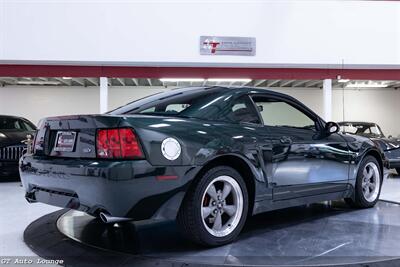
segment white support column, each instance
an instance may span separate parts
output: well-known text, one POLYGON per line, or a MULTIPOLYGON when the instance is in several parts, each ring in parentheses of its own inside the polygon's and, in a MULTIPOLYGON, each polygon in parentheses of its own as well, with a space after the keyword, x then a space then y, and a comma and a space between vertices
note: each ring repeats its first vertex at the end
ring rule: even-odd
POLYGON ((332 80, 330 79, 324 79, 323 82, 323 102, 324 116, 324 120, 327 121, 327 122, 332 120, 332 80))
POLYGON ((108 78, 106 77, 100 77, 100 113, 104 113, 108 111, 108 78))

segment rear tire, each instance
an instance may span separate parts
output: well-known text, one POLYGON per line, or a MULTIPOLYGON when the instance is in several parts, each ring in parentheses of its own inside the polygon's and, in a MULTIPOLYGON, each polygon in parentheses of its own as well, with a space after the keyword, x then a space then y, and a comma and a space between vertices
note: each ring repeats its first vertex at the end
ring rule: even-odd
POLYGON ((199 244, 207 246, 217 246, 226 244, 231 242, 239 235, 245 223, 248 211, 248 195, 246 185, 240 174, 233 168, 226 166, 218 166, 209 170, 201 177, 194 182, 193 186, 189 189, 178 214, 177 221, 183 234, 189 239, 199 244))
POLYGON ((345 201, 351 206, 357 208, 369 208, 374 206, 377 202, 379 198, 382 183, 383 179, 382 172, 379 166, 380 166, 376 158, 372 156, 366 156, 361 163, 357 175, 355 187, 354 198, 346 198, 345 201))

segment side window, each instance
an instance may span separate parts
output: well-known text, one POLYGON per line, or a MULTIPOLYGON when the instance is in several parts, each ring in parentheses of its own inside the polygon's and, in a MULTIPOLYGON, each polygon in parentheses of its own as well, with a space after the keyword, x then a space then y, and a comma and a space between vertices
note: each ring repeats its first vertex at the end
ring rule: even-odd
POLYGON ((165 112, 174 113, 178 113, 182 111, 190 106, 189 104, 171 104, 166 107, 165 112))
POLYGON ((229 120, 236 122, 258 123, 261 123, 258 115, 253 103, 252 102, 250 98, 246 95, 241 97, 234 101, 233 102, 229 111, 230 114, 228 116, 229 120))
POLYGON ((25 130, 30 131, 34 131, 35 130, 31 125, 24 121, 21 121, 22 125, 23 125, 25 130))
POLYGON ((17 120, 16 121, 15 119, 14 124, 12 128, 18 130, 23 130, 23 127, 21 121, 17 120))
POLYGON ((280 100, 265 98, 254 97, 254 101, 259 110, 264 122, 264 125, 269 126, 281 126, 301 128, 310 129, 315 129, 315 121, 314 121, 300 110, 285 102, 280 100))

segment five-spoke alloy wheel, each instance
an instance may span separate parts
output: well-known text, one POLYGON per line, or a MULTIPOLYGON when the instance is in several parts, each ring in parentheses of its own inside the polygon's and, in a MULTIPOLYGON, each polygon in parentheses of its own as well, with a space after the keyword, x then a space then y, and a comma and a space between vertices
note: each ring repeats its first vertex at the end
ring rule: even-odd
POLYGON ((359 208, 366 208, 373 207, 379 199, 382 181, 382 171, 378 162, 375 157, 371 156, 366 156, 362 161, 358 170, 356 182, 355 186, 355 190, 353 198, 349 198, 345 199, 350 205, 359 208))
POLYGON ((381 181, 379 167, 373 162, 369 162, 364 166, 363 173, 362 182, 361 184, 364 197, 368 202, 372 202, 377 199, 380 189, 380 185, 381 181))
POLYGON ((226 166, 218 166, 209 170, 192 184, 192 189, 185 198, 178 215, 178 222, 185 235, 190 239, 198 243, 209 246, 214 246, 226 244, 232 242, 240 232, 244 225, 247 216, 248 208, 248 195, 246 185, 240 174, 233 168, 226 166))
POLYGON ((243 210, 243 193, 237 181, 229 176, 224 175, 216 178, 209 184, 204 193, 202 199, 201 204, 203 224, 208 232, 214 236, 218 237, 225 236, 232 232, 236 228, 240 221, 243 210))

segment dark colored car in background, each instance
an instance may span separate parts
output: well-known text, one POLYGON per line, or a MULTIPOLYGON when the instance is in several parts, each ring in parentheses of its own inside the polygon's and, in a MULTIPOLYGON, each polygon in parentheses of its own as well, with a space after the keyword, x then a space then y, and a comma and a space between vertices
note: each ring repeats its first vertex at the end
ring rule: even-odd
POLYGON ((390 136, 386 137, 383 133, 379 125, 375 123, 367 122, 363 122, 348 121, 344 122, 340 122, 338 123, 343 133, 349 133, 362 136, 369 138, 374 141, 377 145, 383 152, 386 159, 387 159, 388 165, 387 167, 391 169, 396 169, 397 173, 400 174, 400 141, 398 138, 394 138, 390 136))
POLYGON ((383 161, 381 151, 370 139, 358 136, 338 133, 339 127, 335 122, 325 122, 311 110, 292 97, 271 91, 251 88, 202 87, 177 89, 143 98, 102 115, 79 115, 47 118, 42 120, 36 135, 32 154, 24 154, 20 162, 21 179, 29 202, 41 202, 57 206, 80 210, 99 218, 104 222, 152 219, 161 220, 176 219, 183 233, 192 240, 198 243, 211 246, 226 244, 235 239, 241 231, 248 216, 271 210, 327 200, 344 199, 352 206, 365 208, 374 206, 378 199, 382 181, 383 161))
POLYGON ((18 176, 18 162, 23 152, 26 148, 26 144, 22 143, 23 141, 27 139, 27 135, 29 134, 33 135, 36 129, 35 125, 26 119, 24 118, 13 116, 0 115, 0 176, 5 177, 13 177, 18 176))

